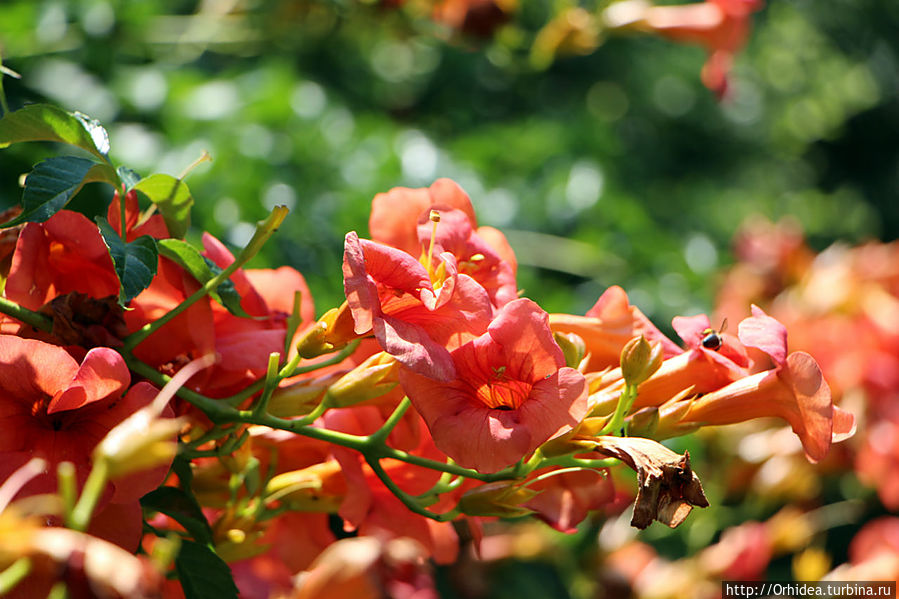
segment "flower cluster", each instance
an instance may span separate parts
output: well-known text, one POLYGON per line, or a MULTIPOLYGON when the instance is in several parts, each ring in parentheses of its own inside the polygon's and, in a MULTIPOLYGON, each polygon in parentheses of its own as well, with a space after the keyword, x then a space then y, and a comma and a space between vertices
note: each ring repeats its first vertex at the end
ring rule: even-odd
MULTIPOLYGON (((161 181, 151 177, 116 195, 99 226, 73 210, 25 204, 22 217, 13 218, 15 240, 0 309, 0 409, 6 433, 0 443, 5 492, 0 493, 0 567, 28 566, 6 591, 22 597, 51 587, 59 570, 69 573, 62 583, 101 586, 112 596, 175 596, 197 584, 197 565, 228 593, 249 597, 357 597, 361 589, 389 589, 389 596, 435 596, 427 559, 446 564, 458 558, 462 528, 477 543, 484 523, 499 517, 532 515, 560 531, 572 532, 591 512, 618 513, 634 493, 611 478, 623 464, 637 473, 633 525, 644 529, 656 519, 674 528, 708 501, 688 453, 678 454, 657 441, 704 428, 771 416, 789 423, 813 463, 854 431, 854 417, 833 404, 829 387, 811 354, 788 351, 786 327, 754 305, 734 335, 712 330, 707 316, 677 317, 673 323, 685 346, 670 340, 614 286, 585 315, 549 314, 517 291, 515 255, 500 230, 478 225, 471 200, 456 182, 443 178, 424 189, 396 188, 373 198, 367 239, 352 231, 345 238, 342 272, 346 301, 318 317, 304 277, 293 268, 242 268, 287 215, 277 207, 237 256, 207 233, 200 252, 171 233, 187 229, 156 195, 161 181), (87 540, 112 553, 123 551, 135 561, 121 572, 99 572, 79 553, 87 540), (30 531, 25 542, 8 533, 7 520, 30 531), (48 551, 49 530, 70 550, 48 551)), ((47 124, 56 137, 107 158, 96 143, 98 124, 82 124, 95 140, 71 135, 83 122, 75 119, 71 130, 47 124)), ((14 125, 53 113, 45 107, 5 116, 14 125)), ((183 181, 164 179, 163 199, 176 197, 183 181)))

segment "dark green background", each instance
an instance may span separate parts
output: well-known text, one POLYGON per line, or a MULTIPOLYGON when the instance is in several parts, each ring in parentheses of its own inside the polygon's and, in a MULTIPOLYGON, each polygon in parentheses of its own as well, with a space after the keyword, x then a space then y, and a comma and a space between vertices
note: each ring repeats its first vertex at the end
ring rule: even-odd
MULTIPOLYGON (((11 108, 45 100, 96 117, 110 129, 113 160, 147 175, 157 171, 177 175, 207 149, 215 161, 199 166, 187 179, 195 199, 193 241, 205 229, 238 248, 271 205, 286 203, 292 208, 285 224, 252 266, 292 264, 306 275, 320 313, 342 301, 342 239, 349 229, 365 234, 371 197, 394 186, 426 186, 441 175, 456 179, 470 193, 481 222, 504 229, 520 259, 519 286, 547 310, 583 313, 608 285, 619 284, 663 329, 673 315, 710 309, 719 271, 731 261, 730 240, 742 221, 752 215, 797 218, 817 250, 838 240, 895 239, 899 228, 899 4, 894 0, 774 0, 754 18, 755 30, 733 73, 733 95, 720 103, 698 82, 704 51, 648 37, 611 37, 591 56, 562 58, 543 72, 527 66, 527 42, 552 13, 555 3, 523 0, 518 32, 490 41, 445 41, 447 31, 403 13, 347 1, 310 3, 262 0, 240 4, 240 12, 196 14, 201 3, 173 0, 49 2, 7 0, 0 5, 0 46, 5 64, 23 76, 3 80, 11 108)), ((642 537, 664 554, 678 557, 708 545, 723 527, 770 516, 778 506, 759 500, 727 503, 714 447, 689 437, 679 441, 700 464, 712 508, 700 511, 676 534, 655 526, 642 537)), ((555 540, 562 549, 537 565, 497 564, 492 574, 494 596, 564 596, 580 577, 593 577, 596 527, 587 522, 580 534, 555 540)), ((18 179, 43 157, 59 151, 44 144, 20 144, 0 152, 0 208, 19 202, 18 179)), ((867 494, 849 474, 825 486, 826 502, 867 494)), ((75 199, 76 208, 100 212, 112 190, 95 184, 75 199)), ((834 529, 826 541, 836 563, 843 560, 853 528, 834 529)), ((468 575, 462 566, 439 572, 440 585, 448 595, 468 575)), ((789 562, 773 563, 774 576, 789 577, 789 562)))

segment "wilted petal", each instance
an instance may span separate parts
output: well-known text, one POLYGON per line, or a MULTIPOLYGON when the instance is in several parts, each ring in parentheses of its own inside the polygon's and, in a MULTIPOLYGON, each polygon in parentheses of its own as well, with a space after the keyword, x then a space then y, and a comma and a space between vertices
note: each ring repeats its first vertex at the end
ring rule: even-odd
POLYGON ((638 473, 638 491, 631 525, 644 530, 655 519, 673 528, 683 522, 694 506, 705 507, 709 505, 698 476, 692 471, 688 453, 681 455, 650 439, 634 437, 617 437, 603 436, 594 438, 598 452, 621 460, 638 473))

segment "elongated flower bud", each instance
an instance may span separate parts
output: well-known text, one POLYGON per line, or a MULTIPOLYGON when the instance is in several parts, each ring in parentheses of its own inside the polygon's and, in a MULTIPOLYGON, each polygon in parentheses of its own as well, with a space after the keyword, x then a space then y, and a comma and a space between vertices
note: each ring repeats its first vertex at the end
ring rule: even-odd
POLYGON ((620 359, 623 378, 630 385, 636 386, 646 380, 660 368, 663 358, 661 344, 651 345, 643 335, 634 338, 626 344, 622 350, 620 359))

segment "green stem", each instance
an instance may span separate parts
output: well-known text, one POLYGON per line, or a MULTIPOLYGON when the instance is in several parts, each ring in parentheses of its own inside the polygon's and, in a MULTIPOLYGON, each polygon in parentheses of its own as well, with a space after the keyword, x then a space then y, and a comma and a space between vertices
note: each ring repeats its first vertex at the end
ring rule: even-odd
POLYGON ((86 481, 80 498, 72 511, 69 528, 82 532, 86 530, 98 502, 106 485, 108 477, 108 468, 106 460, 100 459, 95 461, 86 481))
POLYGON ((378 458, 389 458, 430 469, 475 479, 487 482, 515 478, 510 469, 488 474, 484 474, 476 471, 414 455, 391 447, 373 443, 370 437, 353 435, 336 431, 303 425, 297 420, 288 420, 272 416, 268 414, 256 415, 249 411, 238 411, 236 417, 230 420, 266 426, 274 429, 285 430, 355 450, 367 456, 376 453, 378 458))
POLYGON ((198 438, 186 443, 182 443, 182 451, 192 450, 205 444, 212 441, 215 441, 234 432, 232 428, 223 428, 217 425, 215 425, 198 438))
POLYGON ((328 410, 333 406, 333 399, 330 392, 326 392, 322 400, 310 413, 295 421, 304 427, 312 424, 328 410))
POLYGON ((382 426, 374 433, 369 436, 371 443, 384 443, 390 434, 405 414, 411 404, 409 397, 404 397, 397 406, 382 426))
MULTIPOLYGON (((225 401, 212 399, 183 387, 178 389, 177 395, 202 411, 215 423, 219 425, 233 423, 254 424, 291 432, 355 450, 366 455, 376 455, 380 458, 389 458, 430 469, 487 482, 516 478, 519 474, 515 468, 508 468, 498 472, 486 474, 458 466, 410 454, 401 450, 388 447, 369 437, 349 434, 308 425, 317 417, 310 419, 314 412, 299 420, 291 420, 249 410, 238 410, 230 406, 225 401)), ((126 362, 131 370, 162 387, 169 381, 170 377, 162 374, 143 362, 125 354, 126 362)), ((393 416, 400 418, 403 414, 395 412, 393 416)), ((322 403, 327 404, 327 397, 322 403)))
POLYGON ((421 506, 415 498, 399 488, 381 466, 378 459, 367 456, 365 456, 366 461, 385 486, 412 512, 439 522, 444 522, 449 521, 458 516, 460 512, 456 509, 450 511, 442 514, 435 513, 421 506))
POLYGON ((617 403, 615 411, 611 419, 597 435, 619 434, 619 432, 625 425, 624 420, 626 416, 630 411, 637 396, 637 386, 626 383, 617 403))
MULTIPOLYGON (((232 417, 238 412, 222 401, 209 398, 184 387, 177 389, 176 394, 202 411, 216 424, 223 424, 235 422, 241 421, 232 417)), ((171 377, 163 374, 127 353, 123 353, 126 363, 131 370, 162 388, 170 381, 171 377)))
POLYGON ((145 325, 127 337, 124 342, 124 351, 129 352, 153 333, 176 317, 217 287, 259 252, 262 246, 275 231, 287 215, 287 207, 279 206, 274 208, 267 219, 257 224, 256 231, 248 244, 232 263, 177 306, 155 321, 145 325))
POLYGON ((280 374, 285 378, 296 376, 310 372, 340 363, 352 354, 356 349, 361 341, 355 339, 333 357, 327 360, 299 368, 297 366, 302 358, 297 355, 286 365, 282 368, 280 374))
POLYGON ((77 495, 77 488, 75 468, 71 462, 61 462, 57 467, 58 488, 63 507, 64 520, 71 521, 73 511, 76 503, 77 495))
POLYGON ((281 379, 278 370, 278 366, 280 359, 280 353, 274 352, 269 355, 266 375, 262 393, 253 408, 254 413, 260 414, 266 412, 269 401, 274 390, 278 385, 281 379))
POLYGON ((20 582, 28 575, 31 570, 32 564, 30 558, 26 557, 21 557, 14 562, 7 568, 0 573, 0 596, 5 596, 20 582))
POLYGON ((52 333, 52 319, 45 315, 25 308, 5 298, 0 298, 0 312, 16 319, 38 330, 45 332, 52 333))

